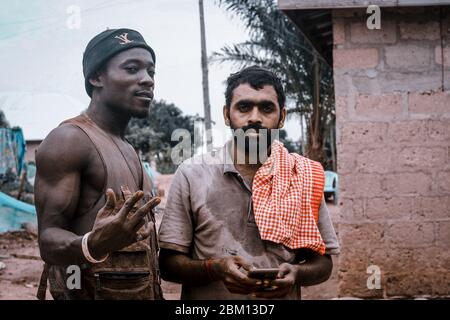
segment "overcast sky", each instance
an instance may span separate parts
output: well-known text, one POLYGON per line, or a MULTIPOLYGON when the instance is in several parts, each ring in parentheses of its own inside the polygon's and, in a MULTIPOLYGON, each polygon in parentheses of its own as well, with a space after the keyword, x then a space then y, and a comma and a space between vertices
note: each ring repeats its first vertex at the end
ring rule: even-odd
MULTIPOLYGON (((84 90, 82 70, 82 55, 86 45, 93 36, 107 28, 127 27, 140 31, 146 40, 155 50, 157 57, 155 98, 174 103, 187 114, 203 114, 202 84, 200 58, 200 34, 198 0, 70 0, 39 0, 29 1, 13 0, 2 6, 0 13, 0 64, 2 72, 0 79, 0 92, 11 91, 42 93, 60 93, 70 95, 87 106, 89 99, 84 90), (77 10, 80 10, 80 24, 77 26, 77 10)), ((238 18, 234 18, 222 8, 218 7, 215 0, 204 0, 208 55, 220 49, 223 45, 237 43, 247 39, 247 33, 238 18)), ((237 71, 236 67, 230 64, 209 65, 209 80, 212 118, 216 123, 216 130, 225 130, 222 116, 224 81, 230 73, 237 71)), ((293 120, 287 126, 289 137, 298 139, 299 135, 298 125, 293 120)), ((45 113, 40 120, 45 126, 45 113)))

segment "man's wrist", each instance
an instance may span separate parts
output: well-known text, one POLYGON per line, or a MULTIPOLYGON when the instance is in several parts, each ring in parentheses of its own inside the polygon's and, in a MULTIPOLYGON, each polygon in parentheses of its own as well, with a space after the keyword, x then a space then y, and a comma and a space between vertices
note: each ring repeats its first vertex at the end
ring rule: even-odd
POLYGON ((83 236, 82 241, 82 248, 83 254, 86 259, 87 260, 92 263, 99 263, 104 261, 108 258, 109 254, 107 253, 102 253, 97 251, 95 247, 92 246, 92 232, 89 232, 83 236))
POLYGON ((211 281, 216 281, 221 279, 221 264, 220 259, 206 259, 203 264, 206 272, 208 276, 211 281))

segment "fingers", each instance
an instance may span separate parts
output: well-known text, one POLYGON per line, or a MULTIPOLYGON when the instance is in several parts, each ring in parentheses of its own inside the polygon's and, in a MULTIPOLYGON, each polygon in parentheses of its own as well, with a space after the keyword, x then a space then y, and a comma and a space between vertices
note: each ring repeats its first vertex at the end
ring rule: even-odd
POLYGON ((238 265, 234 263, 232 264, 234 265, 229 266, 228 275, 230 277, 235 281, 241 285, 255 287, 259 287, 257 284, 258 280, 256 279, 252 279, 247 277, 247 275, 240 271, 239 272, 238 265))
POLYGON ((126 201, 132 197, 132 195, 133 195, 128 186, 125 185, 120 187, 121 189, 124 200, 126 201))
POLYGON ((234 260, 238 265, 242 267, 247 271, 249 271, 254 268, 251 264, 246 261, 243 257, 239 256, 235 256, 234 259, 234 260))
POLYGON ((292 271, 289 265, 285 264, 281 264, 279 268, 279 272, 277 276, 277 278, 283 278, 292 271))
POLYGON ((128 200, 126 200, 124 204, 118 213, 118 216, 120 220, 125 221, 127 216, 134 206, 144 195, 144 193, 143 192, 139 190, 133 194, 131 198, 128 198, 128 200))
POLYGON ((136 228, 137 226, 138 225, 142 223, 141 227, 143 224, 143 218, 155 207, 161 202, 161 199, 157 197, 154 198, 153 198, 135 212, 135 214, 130 218, 129 222, 132 228, 136 228))
POLYGON ((136 242, 138 242, 146 239, 150 236, 153 226, 153 222, 149 222, 144 230, 145 231, 140 232, 136 232, 136 239, 135 237, 136 242))
POLYGON ((105 204, 99 212, 97 216, 101 218, 106 217, 112 214, 116 205, 116 199, 114 191, 112 189, 108 188, 106 191, 106 202, 105 204))

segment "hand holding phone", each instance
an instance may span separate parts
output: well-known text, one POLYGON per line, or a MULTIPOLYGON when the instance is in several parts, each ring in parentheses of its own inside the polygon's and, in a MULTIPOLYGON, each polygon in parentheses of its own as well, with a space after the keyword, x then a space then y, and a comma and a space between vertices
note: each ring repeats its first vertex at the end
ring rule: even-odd
POLYGON ((279 268, 263 268, 259 269, 253 269, 249 271, 248 272, 247 277, 252 278, 264 280, 274 280, 276 279, 279 272, 279 268))

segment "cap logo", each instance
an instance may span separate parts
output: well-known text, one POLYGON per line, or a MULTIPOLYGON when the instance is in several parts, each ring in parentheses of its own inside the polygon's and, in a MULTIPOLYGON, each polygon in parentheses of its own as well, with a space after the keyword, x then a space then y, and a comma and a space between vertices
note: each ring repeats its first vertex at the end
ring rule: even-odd
POLYGON ((129 40, 128 37, 128 33, 124 33, 119 36, 115 36, 115 38, 120 40, 119 44, 123 45, 133 42, 133 40, 129 40))

